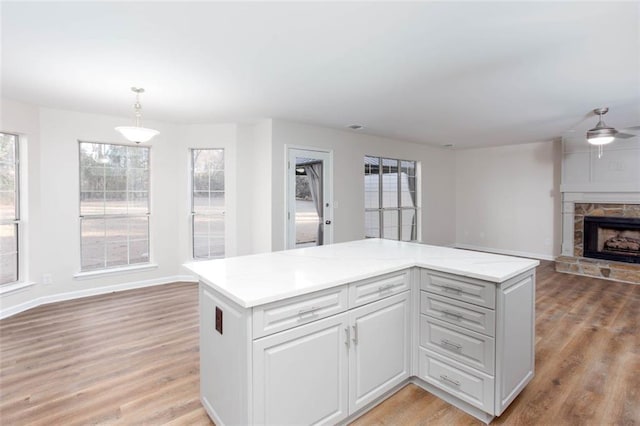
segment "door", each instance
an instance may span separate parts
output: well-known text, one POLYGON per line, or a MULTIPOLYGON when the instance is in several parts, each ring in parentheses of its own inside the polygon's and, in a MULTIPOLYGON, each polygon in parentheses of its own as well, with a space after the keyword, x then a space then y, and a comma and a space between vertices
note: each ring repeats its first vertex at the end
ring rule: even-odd
POLYGON ((348 401, 347 397, 348 381, 348 314, 344 313, 255 340, 253 344, 254 406, 254 424, 289 425, 335 424, 348 416, 348 401))
POLYGON ((289 148, 287 152, 287 182, 286 245, 288 249, 331 244, 333 237, 332 226, 333 214, 332 185, 332 152, 306 149, 289 148))
POLYGON ((352 311, 350 315, 351 337, 352 341, 349 365, 349 412, 353 413, 402 382, 410 376, 410 314, 409 291, 369 304, 352 311))

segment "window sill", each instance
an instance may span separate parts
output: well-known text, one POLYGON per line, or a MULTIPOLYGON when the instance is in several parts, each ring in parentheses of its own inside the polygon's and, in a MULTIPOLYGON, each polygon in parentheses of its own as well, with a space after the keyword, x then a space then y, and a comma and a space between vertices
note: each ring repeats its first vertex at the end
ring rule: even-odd
POLYGON ((37 283, 30 281, 26 281, 24 282, 16 282, 11 284, 1 285, 0 288, 0 294, 4 295, 5 294, 12 293, 26 288, 32 286, 37 283))
POLYGON ((104 276, 125 274, 128 273, 139 272, 147 270, 157 269, 159 265, 155 264, 143 264, 139 265, 116 268, 106 269, 76 273, 74 276, 75 279, 80 280, 90 279, 104 276))

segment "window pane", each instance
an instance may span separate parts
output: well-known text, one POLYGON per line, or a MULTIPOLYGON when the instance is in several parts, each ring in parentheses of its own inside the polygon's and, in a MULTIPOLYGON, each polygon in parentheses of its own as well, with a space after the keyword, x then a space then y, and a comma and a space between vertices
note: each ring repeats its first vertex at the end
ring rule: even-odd
POLYGON ((148 240, 139 240, 135 241, 130 241, 130 264, 145 263, 149 262, 150 260, 148 244, 148 240))
POLYGON ((401 207, 417 207, 416 196, 416 162, 410 161, 401 161, 401 207))
POLYGON ((213 170, 210 175, 210 189, 213 191, 224 191, 224 171, 218 170, 213 170))
POLYGON ((6 224, 0 226, 0 284, 10 283, 18 280, 18 224, 6 224))
POLYGON ((17 138, 15 135, 3 133, 0 133, 0 163, 7 164, 15 164, 16 162, 17 151, 16 147, 17 143, 17 138))
POLYGON ((401 240, 406 241, 414 241, 417 239, 417 235, 416 231, 417 227, 416 216, 416 210, 412 209, 402 209, 402 219, 401 240))
POLYGON ((379 169, 380 171, 379 159, 374 157, 365 157, 365 174, 364 179, 365 201, 365 208, 380 208, 379 179, 379 169))
POLYGON ((17 253, 12 254, 0 254, 0 284, 5 284, 14 282, 18 281, 18 277, 17 273, 18 269, 18 257, 17 253))
POLYGON ((398 160, 383 159, 382 196, 382 208, 394 207, 398 207, 398 160))
POLYGON ((16 194, 15 191, 0 191, 0 219, 5 220, 12 220, 16 219, 16 209, 15 198, 16 194))
POLYGON ((136 192, 128 192, 128 214, 145 214, 149 213, 149 204, 148 193, 144 191, 140 191, 136 192))
POLYGON ((149 261, 149 240, 148 223, 149 203, 149 148, 143 147, 80 142, 80 169, 81 183, 80 202, 82 242, 81 260, 82 270, 91 270, 122 266, 149 261), (104 217, 114 215, 118 217, 104 217))
POLYGON ((98 192, 81 192, 80 197, 80 201, 81 215, 100 215, 104 214, 105 207, 104 204, 104 197, 105 195, 103 191, 98 192))
POLYGON ((104 167, 81 167, 81 178, 80 187, 81 191, 104 191, 105 187, 105 176, 104 178, 105 171, 104 167))
POLYGON ((105 214, 111 215, 118 214, 127 214, 127 204, 128 204, 126 191, 109 191, 105 193, 105 214))
POLYGON ((17 155, 17 143, 18 139, 15 135, 0 133, 0 219, 5 220, 16 220, 19 218, 17 201, 18 199, 18 178, 17 155))
POLYGON ((398 210, 384 210, 383 213, 383 238, 389 239, 398 240, 399 236, 399 219, 398 210))
POLYGON ((127 189, 130 191, 145 191, 149 186, 148 178, 149 176, 148 171, 144 169, 129 169, 127 172, 127 189))
POLYGON ((212 215, 208 216, 200 215, 193 215, 193 226, 194 258, 202 258, 219 257, 224 256, 224 215, 212 215))
POLYGON ((102 218, 93 218, 89 219, 83 218, 81 221, 81 269, 83 270, 90 270, 101 269, 105 267, 105 220, 102 218))
POLYGON ((380 213, 379 211, 366 211, 365 214, 365 238, 381 238, 380 231, 380 227, 379 223, 380 213))

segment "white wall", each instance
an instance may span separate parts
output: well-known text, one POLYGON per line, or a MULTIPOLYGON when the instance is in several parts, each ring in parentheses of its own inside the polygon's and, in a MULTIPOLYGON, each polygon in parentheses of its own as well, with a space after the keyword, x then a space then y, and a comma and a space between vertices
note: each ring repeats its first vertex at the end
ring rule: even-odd
POLYGON ((455 225, 452 213, 455 209, 455 168, 453 151, 358 133, 278 120, 273 120, 272 161, 272 250, 282 250, 285 246, 285 157, 286 146, 312 147, 333 150, 334 169, 334 242, 350 241, 364 238, 364 209, 363 160, 365 155, 381 156, 420 161, 422 173, 421 189, 422 205, 422 241, 430 244, 449 245, 454 242, 455 225))
POLYGON ((239 255, 269 252, 271 248, 272 235, 271 222, 272 185, 271 176, 272 159, 271 154, 272 121, 267 119, 252 123, 246 123, 238 125, 237 151, 238 170, 237 183, 237 214, 238 230, 236 234, 239 255))
POLYGON ((560 141, 525 144, 456 151, 456 246, 467 248, 546 259, 552 259, 559 254, 561 237, 560 212, 560 141))

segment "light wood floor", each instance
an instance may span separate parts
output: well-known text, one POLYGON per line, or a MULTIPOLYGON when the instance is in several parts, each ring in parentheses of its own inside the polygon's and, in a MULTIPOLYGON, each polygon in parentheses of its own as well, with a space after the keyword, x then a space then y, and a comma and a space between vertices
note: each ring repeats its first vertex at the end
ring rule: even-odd
MULTIPOLYGON (((198 356, 197 289, 194 284, 179 283, 42 306, 0 321, 0 425, 170 424, 211 425, 198 400, 199 372, 198 356)), ((544 262, 537 270, 536 377, 494 424, 535 425, 640 424, 640 286, 555 273, 552 262, 544 262)), ((478 421, 413 385, 409 385, 353 424, 360 425, 426 425, 481 424, 478 421)))

